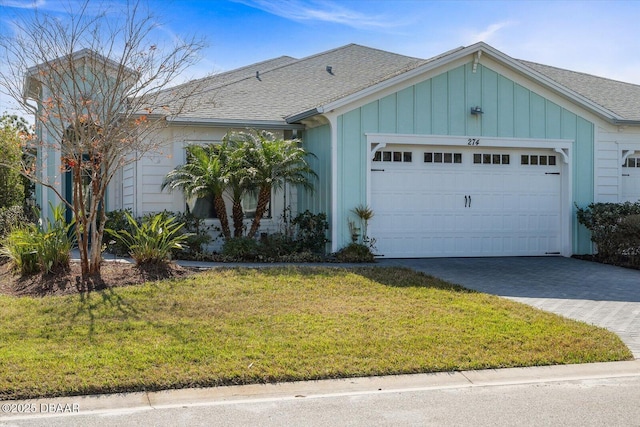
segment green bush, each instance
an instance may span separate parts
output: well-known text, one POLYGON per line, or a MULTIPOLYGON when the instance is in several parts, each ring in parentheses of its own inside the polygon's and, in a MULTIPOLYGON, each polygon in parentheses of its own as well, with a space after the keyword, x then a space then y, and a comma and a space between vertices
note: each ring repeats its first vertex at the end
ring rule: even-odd
POLYGON ((5 208, 0 208, 0 239, 6 237, 12 230, 20 227, 24 227, 29 224, 34 224, 37 220, 34 214, 21 205, 19 206, 13 206, 5 208))
MULTIPOLYGON (((131 210, 115 210, 106 213, 105 229, 117 232, 122 231, 133 232, 133 228, 131 227, 126 214, 131 214, 131 210)), ((129 249, 124 240, 112 234, 113 239, 107 241, 107 250, 112 253, 118 256, 127 256, 129 253, 129 249)), ((140 220, 136 222, 140 225, 140 220)))
POLYGON ((591 232, 591 240, 596 244, 598 256, 604 262, 618 263, 629 258, 637 258, 640 245, 640 236, 638 232, 638 226, 640 211, 640 202, 633 203, 627 202, 623 203, 593 203, 584 208, 577 208, 577 220, 591 232))
POLYGON ((236 237, 234 238, 226 239, 222 247, 221 254, 225 260, 234 261, 255 261, 259 259, 260 250, 258 242, 255 239, 246 237, 236 237))
POLYGON ((287 235, 281 233, 265 234, 261 235, 257 245, 258 257, 268 260, 275 260, 283 256, 294 254, 300 251, 296 241, 287 235))
POLYGON ((65 209, 63 205, 59 205, 51 209, 54 218, 53 222, 47 218, 45 226, 40 220, 39 225, 29 224, 20 228, 16 228, 4 239, 0 253, 10 259, 16 269, 22 274, 30 274, 40 271, 48 273, 60 268, 68 268, 70 260, 70 252, 75 242, 74 235, 71 231, 72 224, 67 224, 65 220, 65 209))
POLYGON ((161 213, 150 216, 145 216, 140 223, 129 213, 125 211, 124 215, 127 219, 128 229, 115 230, 111 229, 106 229, 107 232, 126 247, 131 257, 135 260, 137 265, 150 264, 160 264, 168 261, 171 257, 171 251, 175 249, 182 249, 182 244, 190 235, 181 233, 183 223, 176 223, 175 217, 171 217, 161 213))
POLYGON ((24 228, 17 228, 10 232, 3 240, 0 249, 0 255, 7 258, 12 263, 13 269, 23 275, 32 274, 40 271, 38 249, 38 231, 36 226, 32 224, 24 228))
POLYGON ((354 243, 353 242, 341 249, 335 254, 335 258, 340 262, 351 263, 355 263, 374 262, 375 258, 369 246, 365 245, 366 244, 354 243))
POLYGON ((314 214, 307 210, 299 214, 292 220, 292 224, 296 227, 295 239, 296 249, 297 252, 310 252, 319 254, 324 253, 326 243, 329 241, 326 237, 326 231, 329 227, 326 214, 322 213, 314 214))
POLYGON ((182 259, 198 259, 204 255, 204 245, 208 244, 212 239, 210 234, 211 226, 206 226, 204 219, 195 217, 188 209, 187 212, 174 214, 177 222, 185 224, 181 232, 188 235, 184 243, 184 251, 179 252, 174 250, 173 255, 178 256, 182 259))

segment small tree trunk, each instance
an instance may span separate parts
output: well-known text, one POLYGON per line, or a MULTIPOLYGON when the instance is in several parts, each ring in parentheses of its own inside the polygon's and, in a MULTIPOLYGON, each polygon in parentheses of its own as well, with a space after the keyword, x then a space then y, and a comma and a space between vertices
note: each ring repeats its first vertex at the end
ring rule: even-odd
POLYGON ((255 215, 251 227, 247 237, 253 238, 259 229, 261 220, 265 212, 267 207, 270 200, 271 192, 271 185, 261 186, 259 193, 255 215))
POLYGON ((227 214, 226 210, 226 206, 223 197, 220 195, 214 195, 214 206, 219 220, 220 220, 222 232, 225 239, 229 239, 231 236, 227 214))
POLYGON ((80 256, 81 274, 84 279, 89 273, 90 268, 89 259, 88 236, 86 217, 84 213, 81 174, 81 166, 79 164, 72 166, 73 186, 73 194, 72 198, 73 210, 73 215, 75 219, 75 228, 78 248, 80 256))
POLYGON ((234 237, 242 237, 244 229, 244 212, 241 203, 240 197, 234 197, 233 202, 232 209, 232 213, 234 229, 234 237))

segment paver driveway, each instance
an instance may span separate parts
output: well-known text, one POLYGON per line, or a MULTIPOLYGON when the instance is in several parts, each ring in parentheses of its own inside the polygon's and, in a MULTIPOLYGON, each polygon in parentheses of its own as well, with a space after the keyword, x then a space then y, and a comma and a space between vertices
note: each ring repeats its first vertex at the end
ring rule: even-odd
POLYGON ((382 259, 378 265, 405 266, 468 288, 501 296, 574 319, 603 327, 619 335, 631 350, 636 358, 640 360, 640 271, 563 257, 500 257, 496 258, 439 258, 417 259, 382 259))

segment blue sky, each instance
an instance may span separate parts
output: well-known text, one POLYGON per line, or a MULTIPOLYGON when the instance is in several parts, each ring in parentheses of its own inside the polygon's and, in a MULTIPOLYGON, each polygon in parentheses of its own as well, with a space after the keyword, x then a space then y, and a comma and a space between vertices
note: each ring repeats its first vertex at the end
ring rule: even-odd
MULTIPOLYGON (((482 40, 512 57, 640 84, 640 0, 580 1, 451 1, 395 0, 148 0, 163 20, 162 30, 167 37, 195 34, 206 38, 209 46, 203 51, 201 62, 188 71, 188 77, 201 77, 210 73, 224 71, 282 55, 300 58, 351 43, 355 43, 416 57, 427 58, 459 46, 466 46, 482 40)), ((9 28, 10 21, 19 13, 31 13, 34 5, 42 11, 59 12, 64 4, 73 3, 77 0, 0 0, 0 27, 9 28)), ((6 95, 0 93, 0 112, 10 109, 10 101, 6 95)), ((101 3, 113 4, 124 0, 105 0, 101 3)))

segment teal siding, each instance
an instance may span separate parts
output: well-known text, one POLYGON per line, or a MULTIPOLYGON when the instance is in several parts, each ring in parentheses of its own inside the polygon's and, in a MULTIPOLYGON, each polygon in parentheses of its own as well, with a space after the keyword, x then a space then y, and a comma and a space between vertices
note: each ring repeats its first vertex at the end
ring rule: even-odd
POLYGON ((431 82, 430 80, 422 82, 414 86, 415 90, 415 105, 414 109, 415 125, 415 132, 421 134, 428 134, 432 133, 432 117, 431 110, 432 112, 431 101, 432 97, 431 88, 431 82))
POLYGON ((329 124, 318 127, 306 130, 303 136, 303 145, 305 149, 314 155, 308 157, 309 164, 318 175, 318 179, 314 183, 314 191, 312 192, 301 190, 298 193, 298 210, 301 212, 308 210, 314 213, 325 213, 331 222, 331 179, 332 175, 331 166, 331 132, 329 124))
POLYGON ((447 74, 443 74, 432 79, 432 100, 431 104, 432 124, 432 134, 443 135, 448 133, 448 83, 447 74))
POLYGON ((414 133, 414 87, 411 87, 397 93, 397 133, 414 133))
POLYGON ((500 75, 498 78, 498 103, 497 114, 492 120, 490 115, 486 115, 489 119, 483 117, 483 123, 497 121, 498 137, 511 137, 515 136, 515 95, 514 97, 515 86, 514 82, 500 75))
POLYGON ((460 67, 453 70, 448 73, 448 115, 447 119, 448 129, 448 134, 453 135, 466 135, 466 122, 465 117, 467 114, 465 91, 465 78, 464 67, 460 67))
POLYGON ((556 139, 560 139, 562 134, 561 132, 561 128, 562 120, 561 122, 562 114, 561 109, 558 105, 547 100, 545 103, 546 127, 546 138, 556 139))
MULTIPOLYGON (((338 225, 339 247, 349 241, 346 220, 353 206, 365 202, 366 188, 366 140, 365 133, 370 132, 434 135, 459 135, 517 138, 556 139, 561 138, 575 141, 573 161, 573 201, 581 207, 593 201, 594 147, 594 125, 552 102, 492 70, 479 65, 473 74, 471 63, 441 74, 344 114, 338 118, 338 213, 340 220, 338 225), (482 107, 484 114, 478 116, 470 114, 470 108, 476 105, 482 107)), ((574 221, 573 250, 577 253, 590 252, 589 234, 574 221)))

